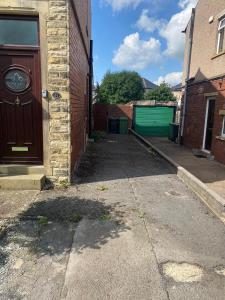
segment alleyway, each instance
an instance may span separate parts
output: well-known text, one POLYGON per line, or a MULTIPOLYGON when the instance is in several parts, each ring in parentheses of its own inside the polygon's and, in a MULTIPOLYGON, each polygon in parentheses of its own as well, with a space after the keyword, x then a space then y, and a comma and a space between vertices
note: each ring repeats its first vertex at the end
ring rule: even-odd
POLYGON ((113 135, 92 144, 83 159, 75 186, 65 190, 53 191, 44 191, 36 196, 35 202, 27 209, 19 215, 18 221, 12 224, 9 231, 1 241, 0 288, 0 299, 36 299, 49 300, 53 299, 80 300, 110 299, 117 300, 130 299, 151 300, 190 300, 225 299, 225 226, 214 217, 202 203, 177 177, 171 166, 161 158, 149 152, 131 136, 113 135))

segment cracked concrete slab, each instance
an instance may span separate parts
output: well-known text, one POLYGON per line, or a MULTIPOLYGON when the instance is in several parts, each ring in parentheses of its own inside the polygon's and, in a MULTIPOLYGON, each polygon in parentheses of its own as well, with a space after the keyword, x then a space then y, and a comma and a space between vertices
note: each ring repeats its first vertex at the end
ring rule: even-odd
POLYGON ((83 299, 87 300, 100 299, 118 299, 122 300, 133 299, 142 299, 167 300, 167 295, 164 289, 162 280, 158 270, 158 266, 155 257, 148 239, 147 233, 142 222, 137 220, 135 226, 131 224, 125 225, 119 225, 112 221, 96 221, 84 219, 79 225, 76 231, 68 265, 62 299, 66 300, 83 299), (93 242, 101 236, 104 236, 109 231, 117 233, 102 244, 97 245, 93 242), (83 248, 83 244, 91 246, 83 248), (91 247, 92 242, 96 247, 91 247))

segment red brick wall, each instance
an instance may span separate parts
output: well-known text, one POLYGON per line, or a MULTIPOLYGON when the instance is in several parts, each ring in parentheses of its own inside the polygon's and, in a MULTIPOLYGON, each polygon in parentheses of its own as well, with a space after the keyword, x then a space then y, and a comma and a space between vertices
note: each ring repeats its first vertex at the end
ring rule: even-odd
MULTIPOLYGON (((72 145, 71 154, 71 166, 72 170, 76 167, 79 160, 86 147, 86 138, 88 119, 88 80, 87 80, 89 73, 89 62, 85 53, 85 49, 82 41, 81 34, 79 31, 77 22, 72 5, 70 3, 70 14, 69 18, 70 36, 70 71, 69 75, 70 79, 70 87, 71 109, 71 147, 72 145)), ((83 36, 89 54, 90 34, 90 30, 88 36, 84 27, 89 26, 88 21, 90 19, 88 6, 89 4, 89 0, 76 0, 76 7, 83 36)))
POLYGON ((219 79, 191 85, 188 88, 188 92, 185 121, 183 141, 187 147, 192 148, 201 149, 203 144, 203 140, 205 121, 205 117, 207 101, 207 96, 204 94, 209 93, 218 92, 218 96, 215 96, 216 103, 215 110, 214 121, 213 136, 212 147, 211 152, 219 162, 225 163, 225 141, 220 141, 217 137, 221 135, 223 117, 219 115, 219 111, 225 109, 225 80, 219 79))
POLYGON ((90 38, 91 34, 91 1, 89 0, 69 0, 74 2, 81 27, 82 33, 83 34, 85 43, 87 48, 89 48, 89 40, 87 37, 87 31, 90 38))
POLYGON ((132 124, 133 112, 133 106, 131 105, 120 105, 100 104, 96 104, 93 106, 94 126, 94 130, 101 131, 107 131, 107 124, 108 118, 114 118, 127 117, 129 121, 129 126, 130 128, 132 124))

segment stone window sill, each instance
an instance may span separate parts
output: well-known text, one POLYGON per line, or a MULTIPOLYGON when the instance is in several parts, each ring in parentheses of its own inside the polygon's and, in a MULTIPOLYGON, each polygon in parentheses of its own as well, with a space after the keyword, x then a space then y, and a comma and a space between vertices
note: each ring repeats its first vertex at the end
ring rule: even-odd
POLYGON ((217 54, 212 57, 211 60, 212 60, 223 55, 225 55, 225 51, 222 52, 217 54))
POLYGON ((216 139, 218 140, 225 141, 225 137, 223 136, 217 136, 216 139))

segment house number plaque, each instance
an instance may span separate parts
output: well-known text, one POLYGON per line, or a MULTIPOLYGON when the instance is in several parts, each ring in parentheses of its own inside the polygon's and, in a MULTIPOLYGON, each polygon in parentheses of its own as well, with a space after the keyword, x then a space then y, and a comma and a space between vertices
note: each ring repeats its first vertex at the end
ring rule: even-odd
POLYGON ((27 147, 12 147, 12 152, 28 152, 29 150, 29 148, 27 147))

